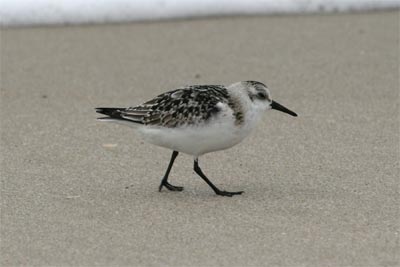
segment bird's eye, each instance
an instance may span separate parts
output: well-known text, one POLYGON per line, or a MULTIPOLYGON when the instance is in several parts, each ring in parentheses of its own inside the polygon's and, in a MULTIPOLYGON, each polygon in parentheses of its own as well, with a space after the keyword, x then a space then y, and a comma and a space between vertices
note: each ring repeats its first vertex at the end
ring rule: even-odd
POLYGON ((258 94, 257 94, 260 99, 266 99, 266 93, 262 92, 258 92, 258 94))

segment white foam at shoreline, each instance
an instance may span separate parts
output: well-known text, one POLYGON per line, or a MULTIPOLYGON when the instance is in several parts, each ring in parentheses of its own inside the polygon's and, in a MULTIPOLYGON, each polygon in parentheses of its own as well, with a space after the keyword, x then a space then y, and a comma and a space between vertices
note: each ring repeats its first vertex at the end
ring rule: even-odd
POLYGON ((355 11, 400 8, 400 0, 135 0, 12 0, 0 0, 0 24, 5 25, 22 25, 100 23, 109 22, 155 20, 165 19, 199 17, 222 15, 247 14, 271 14, 302 13, 355 11))

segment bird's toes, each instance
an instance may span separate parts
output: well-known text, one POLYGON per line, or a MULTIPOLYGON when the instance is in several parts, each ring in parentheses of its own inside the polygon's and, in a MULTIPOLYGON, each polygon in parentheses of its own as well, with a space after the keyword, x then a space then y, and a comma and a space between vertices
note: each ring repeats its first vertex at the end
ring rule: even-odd
POLYGON ((226 196, 231 197, 235 195, 240 195, 245 191, 232 192, 224 191, 221 191, 217 192, 217 195, 226 196))
POLYGON ((168 190, 173 191, 183 191, 184 188, 180 186, 176 186, 172 185, 167 182, 162 182, 159 187, 159 191, 161 191, 163 187, 166 187, 168 190))
POLYGON ((171 191, 183 191, 184 188, 180 186, 172 186, 170 187, 166 187, 171 191))

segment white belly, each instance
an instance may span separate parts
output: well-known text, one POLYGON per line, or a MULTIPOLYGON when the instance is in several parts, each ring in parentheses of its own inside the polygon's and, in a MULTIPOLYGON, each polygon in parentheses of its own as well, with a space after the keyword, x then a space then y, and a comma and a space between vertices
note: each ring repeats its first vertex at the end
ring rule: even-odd
POLYGON ((246 124, 239 126, 235 125, 234 120, 215 120, 206 124, 195 126, 191 126, 183 128, 146 127, 139 128, 138 132, 144 140, 152 144, 164 147, 191 155, 196 157, 211 152, 226 149, 232 147, 240 142, 250 133, 256 122, 255 117, 250 120, 248 120, 246 124))
POLYGON ((206 126, 179 128, 142 128, 138 131, 143 139, 152 144, 164 147, 191 155, 196 156, 196 157, 206 153, 229 148, 242 141, 245 136, 243 136, 233 127, 228 127, 225 125, 209 124, 206 126))

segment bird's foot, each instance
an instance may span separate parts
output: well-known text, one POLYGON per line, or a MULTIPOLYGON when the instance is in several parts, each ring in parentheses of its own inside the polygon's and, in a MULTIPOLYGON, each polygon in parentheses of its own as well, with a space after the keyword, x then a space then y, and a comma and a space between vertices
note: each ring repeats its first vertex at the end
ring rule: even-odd
POLYGON ((183 187, 178 186, 174 186, 170 184, 166 181, 164 181, 166 182, 162 181, 159 187, 159 191, 161 191, 163 186, 165 186, 168 190, 173 191, 182 191, 183 189, 183 187))
POLYGON ((225 196, 232 197, 234 195, 241 195, 244 191, 233 192, 223 191, 217 191, 216 194, 221 196, 225 196))

